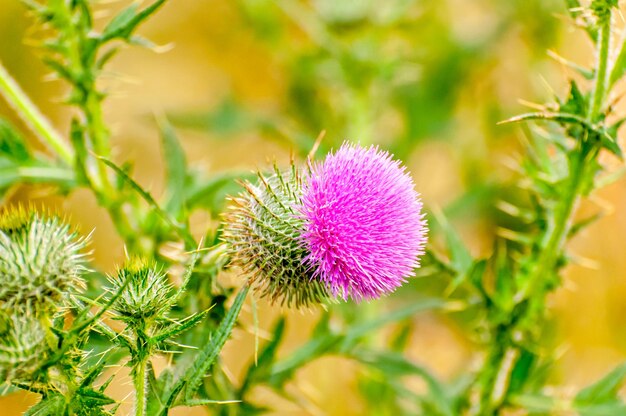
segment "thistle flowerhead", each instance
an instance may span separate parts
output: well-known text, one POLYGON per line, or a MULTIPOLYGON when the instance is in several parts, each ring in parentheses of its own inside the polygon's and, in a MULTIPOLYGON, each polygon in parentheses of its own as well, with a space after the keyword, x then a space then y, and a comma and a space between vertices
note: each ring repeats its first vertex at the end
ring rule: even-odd
POLYGON ((84 284, 81 276, 85 271, 83 250, 87 241, 70 230, 70 226, 64 223, 57 216, 44 214, 20 207, 15 208, 7 208, 0 212, 0 309, 24 313, 33 313, 37 314, 54 309, 63 304, 67 296, 80 290, 84 284))
POLYGON ((314 270, 315 277, 323 281, 333 294, 359 301, 363 299, 372 299, 391 292, 401 285, 419 264, 418 258, 423 252, 426 239, 426 224, 421 213, 422 205, 411 178, 398 161, 394 161, 390 154, 375 147, 365 148, 353 145, 344 144, 338 151, 327 156, 324 161, 314 164, 303 192, 301 209, 305 225, 301 240, 308 253, 304 261, 314 270))
POLYGON ((122 267, 118 269, 116 275, 108 277, 111 284, 109 291, 114 294, 121 292, 111 308, 117 313, 120 320, 128 322, 142 321, 141 322, 158 320, 164 317, 170 307, 169 296, 171 295, 172 287, 166 274, 153 262, 137 257, 133 257, 122 267))
POLYGON ((419 265, 419 257, 423 252, 426 240, 427 227, 422 212, 422 205, 411 178, 399 162, 393 160, 391 155, 376 148, 345 144, 337 151, 327 156, 323 161, 311 164, 306 173, 300 174, 294 167, 289 175, 277 172, 269 178, 259 174, 259 184, 246 184, 246 191, 234 200, 235 205, 227 219, 224 236, 232 248, 232 255, 256 283, 260 282, 264 294, 287 303, 294 299, 297 306, 319 301, 329 294, 357 301, 376 298, 392 292, 404 282, 419 265))

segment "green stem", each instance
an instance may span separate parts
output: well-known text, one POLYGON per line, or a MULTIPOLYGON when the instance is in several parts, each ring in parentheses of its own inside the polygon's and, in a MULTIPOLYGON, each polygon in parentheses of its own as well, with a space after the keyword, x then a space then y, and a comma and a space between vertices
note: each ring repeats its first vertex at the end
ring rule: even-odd
MULTIPOLYGON (((530 272, 527 283, 518 293, 515 300, 518 307, 512 314, 517 316, 509 322, 493 328, 491 345, 484 365, 470 393, 477 393, 479 399, 474 408, 470 409, 470 414, 483 416, 500 414, 503 407, 507 404, 510 379, 516 363, 525 345, 535 343, 535 328, 540 327, 542 322, 545 299, 549 291, 549 283, 558 268, 558 262, 569 234, 574 214, 582 194, 583 185, 592 161, 597 157, 599 149, 593 137, 585 137, 577 142, 570 161, 567 187, 558 202, 541 242, 540 251, 530 272)), ((611 32, 611 11, 599 21, 600 28, 597 40, 598 50, 598 60, 590 107, 585 121, 591 126, 598 121, 610 84, 608 62, 611 32)))
POLYGON ((615 59, 608 81, 608 88, 610 88, 623 76, 626 69, 626 29, 624 29, 622 33, 620 50, 615 59))
POLYGON ((590 122, 594 123, 600 113, 605 96, 608 82, 607 72, 608 64, 608 60, 610 48, 611 28, 611 15, 610 13, 600 21, 600 30, 597 42, 598 48, 598 62, 596 74, 595 85, 592 94, 591 105, 589 109, 588 118, 590 122))
POLYGON ((146 396, 148 382, 146 370, 147 366, 147 357, 140 360, 136 365, 133 372, 133 380, 135 388, 135 416, 143 416, 146 414, 147 406, 147 394, 146 396))
MULTIPOLYGON (((98 156, 109 157, 110 153, 110 147, 108 133, 103 118, 100 95, 96 86, 95 60, 97 56, 95 52, 87 53, 86 49, 94 47, 88 44, 89 40, 84 27, 80 26, 80 21, 73 18, 72 6, 67 1, 59 5, 63 15, 63 26, 68 46, 67 56, 72 72, 79 74, 73 82, 73 86, 79 99, 77 105, 83 115, 86 137, 91 143, 92 149, 98 156)), ((112 187, 107 172, 106 166, 98 158, 92 159, 95 164, 97 184, 98 189, 93 189, 107 198, 112 197, 112 187)))
POLYGON ((530 277, 529 284, 519 293, 520 300, 527 298, 529 294, 538 293, 542 282, 545 282, 547 275, 554 270, 556 263, 565 243, 571 227, 573 216, 579 201, 584 177, 586 176, 588 157, 588 151, 583 150, 583 146, 580 147, 579 153, 570 166, 570 172, 571 176, 565 193, 560 203, 557 207, 553 222, 544 236, 544 243, 541 252, 537 261, 537 265, 530 277))
POLYGON ((15 81, 0 62, 0 93, 35 134, 57 154, 66 164, 72 166, 74 159, 73 150, 63 139, 61 135, 57 132, 15 81))

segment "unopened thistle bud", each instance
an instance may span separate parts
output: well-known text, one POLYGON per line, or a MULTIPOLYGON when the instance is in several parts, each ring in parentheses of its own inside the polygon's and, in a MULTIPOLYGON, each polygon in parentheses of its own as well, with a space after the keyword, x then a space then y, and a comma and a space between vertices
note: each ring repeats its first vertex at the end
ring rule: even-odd
POLYGON ((258 185, 246 184, 246 190, 234 200, 234 205, 226 218, 224 238, 231 246, 231 256, 271 299, 299 306, 320 301, 328 294, 354 300, 373 299, 392 292, 412 275, 424 250, 427 228, 419 195, 414 189, 413 181, 404 168, 387 153, 375 147, 365 148, 345 143, 338 151, 327 156, 325 160, 312 164, 304 174, 294 168, 287 174, 276 173, 268 178, 260 174, 258 185))
POLYGON ((18 316, 9 316, 0 310, 0 382, 7 383, 16 379, 28 379, 33 372, 38 368, 39 364, 45 362, 46 346, 44 338, 45 332, 39 321, 28 315, 18 316))
POLYGON ((117 293, 121 288, 122 292, 111 308, 117 313, 120 320, 131 323, 137 321, 144 322, 158 320, 164 317, 171 305, 169 299, 172 291, 172 287, 166 274, 152 262, 141 258, 133 257, 123 267, 119 268, 115 276, 109 276, 111 286, 108 290, 112 293, 117 293))
POLYGON ((18 207, 4 209, 0 214, 0 309, 11 312, 40 314, 64 305, 67 296, 80 290, 85 285, 81 277, 85 271, 83 250, 87 239, 81 238, 56 216, 38 213, 32 210, 18 207))

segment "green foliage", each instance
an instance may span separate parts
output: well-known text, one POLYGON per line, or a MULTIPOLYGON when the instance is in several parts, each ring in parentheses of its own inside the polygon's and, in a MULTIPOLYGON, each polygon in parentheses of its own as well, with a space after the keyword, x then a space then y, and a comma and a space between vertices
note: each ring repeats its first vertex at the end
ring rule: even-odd
POLYGON ((75 186, 75 176, 73 171, 32 153, 23 137, 6 121, 0 118, 0 196, 14 185, 22 183, 44 183, 56 185, 62 190, 75 186))

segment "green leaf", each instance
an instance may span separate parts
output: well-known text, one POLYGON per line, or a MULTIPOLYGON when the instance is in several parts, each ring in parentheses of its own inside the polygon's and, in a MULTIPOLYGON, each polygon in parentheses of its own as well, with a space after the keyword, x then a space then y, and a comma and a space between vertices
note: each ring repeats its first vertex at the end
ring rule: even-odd
MULTIPOLYGON (((519 115, 498 123, 503 124, 535 120, 543 120, 556 122, 564 126, 579 126, 588 132, 590 137, 597 137, 601 142, 602 146, 621 159, 623 159, 623 155, 621 150, 615 139, 609 135, 607 131, 601 127, 594 125, 582 117, 576 114, 561 112, 553 112, 546 111, 542 112, 536 112, 519 115)), ((575 137, 583 138, 582 134, 576 134, 571 130, 567 131, 575 137)))
POLYGON ((182 277, 182 281, 176 292, 172 297, 170 302, 172 306, 179 300, 184 293, 188 286, 190 281, 193 274, 194 269, 200 257, 201 253, 200 246, 198 249, 192 252, 191 258, 186 266, 182 277))
POLYGON ((136 182, 121 168, 107 158, 101 156, 97 156, 101 161, 111 168, 126 182, 147 202, 164 221, 174 229, 185 242, 188 246, 197 247, 195 240, 189 231, 186 225, 180 223, 167 212, 163 210, 150 193, 146 191, 136 182))
POLYGON ((151 342, 158 343, 167 340, 172 339, 198 324, 201 320, 205 318, 209 311, 207 310, 188 317, 181 321, 171 324, 167 327, 159 332, 158 334, 151 338, 151 342))
POLYGON ((37 184, 49 184, 58 186, 64 189, 70 189, 76 186, 74 174, 70 169, 62 167, 46 165, 40 162, 34 162, 29 165, 21 166, 1 160, 0 158, 0 189, 5 189, 13 185, 22 183, 37 184))
POLYGON ((252 180, 256 178, 256 174, 243 172, 226 172, 216 174, 207 179, 203 178, 194 178, 191 184, 187 186, 185 198, 189 208, 200 207, 206 208, 213 214, 221 212, 223 209, 224 202, 227 195, 234 195, 241 191, 242 187, 236 180, 252 180))
POLYGON ((574 80, 570 80, 570 90, 568 98, 566 102, 559 107, 559 112, 564 113, 577 114, 575 115, 584 116, 587 112, 587 102, 586 97, 582 93, 574 80))
POLYGON ((99 70, 103 69, 106 64, 120 51, 119 47, 112 47, 100 55, 95 65, 98 70, 99 70))
POLYGON ((609 88, 623 77, 626 72, 626 41, 622 43, 616 59, 615 60, 613 68, 610 74, 609 83, 609 88))
POLYGON ((510 403, 516 406, 527 410, 531 412, 543 412, 562 411, 567 409, 565 408, 572 409, 568 406, 564 408, 564 405, 557 402, 554 398, 538 393, 529 393, 525 394, 513 395, 509 400, 510 403))
POLYGON ((410 375, 416 375, 426 382, 431 397, 439 414, 447 416, 454 416, 455 414, 450 404, 451 400, 446 395, 443 385, 425 368, 409 361, 400 354, 387 352, 359 351, 358 350, 348 355, 353 358, 378 370, 384 373, 388 379, 396 379, 394 378, 410 375))
POLYGON ((185 155, 174 130, 170 123, 165 119, 160 119, 159 122, 161 132, 163 155, 166 167, 166 181, 165 185, 167 198, 164 209, 173 217, 178 218, 185 204, 185 189, 187 181, 187 161, 185 155))
MULTIPOLYGON (((122 294, 130 282, 130 276, 128 276, 113 295, 109 298, 105 304, 101 306, 99 311, 94 314, 91 311, 92 304, 98 304, 99 299, 96 300, 85 306, 78 312, 68 333, 77 336, 85 329, 93 325, 98 325, 100 319, 111 307, 122 294)), ((99 298, 103 298, 106 294, 102 294, 99 298)), ((103 330, 103 326, 97 329, 103 330)), ((121 335, 119 338, 124 339, 121 335)))
POLYGON ((387 314, 352 327, 343 334, 337 334, 329 332, 327 314, 321 319, 310 340, 288 357, 272 365, 269 381, 275 388, 281 388, 287 380, 291 378, 296 370, 312 360, 330 352, 349 354, 352 349, 364 336, 391 323, 397 322, 408 318, 420 312, 446 307, 446 302, 436 299, 423 299, 414 302, 405 307, 397 309, 387 314))
POLYGON ((292 378, 295 371, 306 364, 328 352, 333 351, 333 347, 335 347, 341 339, 341 337, 333 334, 328 334, 310 340, 287 358, 272 365, 271 374, 268 378, 268 382, 275 388, 282 388, 286 381, 292 378))
POLYGON ((460 275, 465 276, 472 266, 473 262, 473 258, 471 254, 456 231, 451 225, 441 211, 434 211, 434 215, 437 222, 442 228, 446 241, 450 256, 450 266, 460 275))
POLYGON ((91 386, 102 372, 105 366, 106 361, 102 360, 101 362, 94 366, 92 368, 82 380, 79 387, 84 388, 91 386))
POLYGON ((267 343, 265 345, 261 351, 256 362, 251 364, 244 379, 242 386, 239 392, 241 398, 249 388, 257 381, 262 380, 270 374, 271 366, 275 360, 277 350, 283 338, 285 325, 285 317, 281 315, 274 327, 272 339, 267 343))
POLYGON ((202 406, 218 404, 220 405, 229 404, 234 404, 241 403, 241 400, 220 400, 200 399, 191 399, 186 401, 181 405, 186 406, 202 406))
POLYGON ((447 303, 440 299, 418 299, 413 301, 407 305, 382 316, 369 320, 364 323, 354 326, 347 331, 344 336, 346 340, 352 340, 360 338, 371 332, 381 328, 391 323, 397 322, 411 317, 418 313, 438 309, 445 307, 447 303))
POLYGON ((617 141, 613 138, 607 134, 603 132, 600 136, 601 142, 603 147, 616 156, 621 160, 623 160, 623 154, 621 149, 617 141))
POLYGON ((129 6, 121 11, 108 23, 103 32, 103 38, 115 37, 118 33, 120 36, 124 29, 129 26, 136 17, 138 8, 138 3, 134 3, 129 6))
POLYGON ((34 184, 38 183, 56 185, 64 189, 69 189, 76 186, 75 175, 71 169, 61 166, 56 166, 51 162, 34 156, 29 150, 25 141, 13 127, 9 123, 0 118, 0 195, 5 190, 12 186, 24 183, 34 184))
POLYGON ((64 414, 66 409, 64 397, 59 394, 52 394, 42 399, 40 402, 39 402, 27 410, 24 414, 24 416, 56 416, 64 414))
POLYGON ((32 155, 27 146, 25 141, 21 135, 17 133, 13 126, 3 119, 0 118, 0 158, 6 158, 15 161, 25 162, 32 159, 32 155))
POLYGON ((53 70, 60 78, 65 80, 71 84, 77 84, 76 76, 64 63, 56 59, 50 58, 44 58, 43 62, 53 70))
POLYGON ((578 393, 575 399, 575 403, 578 405, 590 405, 613 401, 617 398, 617 393, 626 378, 626 362, 617 367, 604 377, 595 383, 585 388, 578 393))
POLYGON ((104 406, 115 403, 115 400, 111 398, 103 393, 90 388, 81 388, 78 392, 77 397, 74 399, 80 402, 81 407, 88 406, 88 407, 95 406, 104 406))
POLYGON ((133 33, 141 23, 154 13, 164 4, 166 0, 157 0, 142 10, 138 12, 138 3, 134 3, 122 11, 111 20, 104 30, 100 41, 103 43, 118 38, 126 40, 130 40, 130 38, 133 33))
POLYGON ((487 269, 488 264, 487 260, 483 259, 475 262, 472 266, 468 274, 468 281, 481 293, 484 298, 490 298, 484 286, 484 276, 487 269))
POLYGON ((533 413, 547 414, 554 415, 577 414, 581 416, 616 416, 626 414, 626 405, 619 401, 615 400, 606 403, 593 405, 577 404, 564 400, 558 399, 541 394, 525 393, 527 394, 514 395, 509 399, 509 403, 533 413))
POLYGON ((184 390, 184 397, 181 402, 190 401, 194 393, 219 355, 223 346, 230 335, 232 331, 249 289, 247 285, 240 290, 227 314, 225 315, 217 329, 211 334, 211 338, 197 354, 192 364, 187 369, 182 376, 167 393, 164 401, 166 410, 172 407, 178 399, 180 393, 184 390))
POLYGON ((498 123, 499 125, 504 124, 535 120, 542 120, 553 121, 565 124, 571 124, 571 123, 583 125, 590 130, 594 130, 594 127, 586 120, 576 114, 557 112, 544 111, 542 112, 535 112, 518 115, 498 123))

